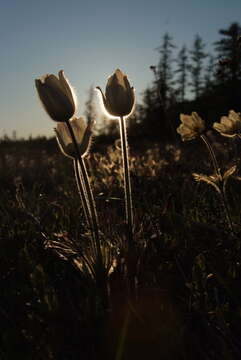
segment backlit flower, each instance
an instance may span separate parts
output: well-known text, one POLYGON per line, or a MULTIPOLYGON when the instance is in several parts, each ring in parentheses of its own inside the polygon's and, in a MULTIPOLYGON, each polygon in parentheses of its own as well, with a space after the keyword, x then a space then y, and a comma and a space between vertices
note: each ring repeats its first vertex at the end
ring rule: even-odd
MULTIPOLYGON (((74 118, 70 120, 70 124, 73 130, 79 149, 80 155, 83 156, 87 155, 91 140, 92 130, 92 123, 86 124, 83 118, 74 118)), ((60 148, 64 155, 71 158, 77 158, 76 150, 73 143, 67 124, 62 122, 58 122, 57 127, 54 129, 56 134, 57 141, 60 148)))
POLYGON ((183 141, 188 141, 194 139, 202 134, 205 129, 205 125, 204 121, 196 112, 192 112, 192 115, 180 114, 181 125, 177 128, 177 132, 181 135, 183 141))
POLYGON ((64 75, 63 70, 58 73, 59 77, 52 74, 48 74, 44 75, 40 78, 35 80, 35 82, 39 97, 46 111, 51 118, 56 121, 60 122, 64 122, 69 120, 74 114, 76 110, 76 105, 75 96, 73 91, 68 81, 64 75))
POLYGON ((121 117, 130 115, 132 111, 134 106, 135 100, 134 88, 130 86, 127 76, 122 73, 121 70, 117 69, 114 74, 109 77, 106 87, 105 94, 102 91, 100 87, 97 87, 98 90, 100 90, 102 96, 103 104, 107 113, 115 117, 121 117))
POLYGON ((216 122, 213 124, 213 128, 217 131, 222 135, 226 137, 230 137, 241 136, 241 118, 240 114, 232 110, 230 110, 228 116, 222 116, 220 120, 220 123, 216 122))

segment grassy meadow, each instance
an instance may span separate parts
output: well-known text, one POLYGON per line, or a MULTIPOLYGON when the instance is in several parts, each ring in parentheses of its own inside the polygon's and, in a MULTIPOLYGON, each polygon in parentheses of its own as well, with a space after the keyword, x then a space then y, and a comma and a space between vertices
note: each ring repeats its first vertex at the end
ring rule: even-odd
POLYGON ((60 153, 55 139, 32 139, 27 141, 3 139, 0 144, 0 241, 1 245, 0 260, 0 316, 1 336, 0 359, 50 360, 99 359, 240 359, 241 349, 241 331, 240 206, 241 200, 239 166, 241 149, 240 140, 228 139, 209 131, 208 136, 223 173, 236 163, 237 169, 227 182, 227 196, 234 232, 230 231, 219 193, 208 183, 195 181, 193 173, 211 175, 213 171, 208 152, 200 138, 186 143, 152 143, 142 139, 129 139, 129 158, 134 214, 134 245, 129 253, 134 270, 132 293, 128 294, 125 257, 126 251, 126 234, 122 158, 118 139, 107 145, 95 143, 86 159, 86 164, 96 204, 103 249, 109 264, 107 277, 108 307, 103 306, 95 281, 79 258, 81 253, 91 258, 88 231, 76 185, 72 161, 60 153))

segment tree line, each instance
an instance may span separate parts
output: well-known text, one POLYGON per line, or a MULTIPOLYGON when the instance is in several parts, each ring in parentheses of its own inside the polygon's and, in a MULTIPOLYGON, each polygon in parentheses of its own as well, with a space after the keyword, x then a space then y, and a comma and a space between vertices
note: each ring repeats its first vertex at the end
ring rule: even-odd
MULTIPOLYGON (((155 139, 174 140, 176 136, 175 130, 179 123, 179 113, 185 113, 198 112, 209 124, 219 120, 220 116, 225 115, 231 109, 241 112, 241 26, 236 22, 231 24, 228 28, 219 30, 220 39, 214 43, 214 50, 211 54, 206 51, 206 45, 200 35, 196 34, 190 49, 184 43, 179 50, 168 32, 163 35, 160 46, 157 48, 159 59, 157 64, 149 67, 153 74, 153 80, 151 86, 147 87, 143 93, 142 104, 137 104, 135 114, 128 120, 130 137, 141 136, 155 139), (176 56, 173 55, 176 49, 176 56)), ((89 98, 86 104, 86 117, 96 116, 92 103, 93 99, 93 89, 91 89, 89 98)), ((107 122, 105 128, 105 135, 113 135, 115 128, 113 122, 107 122)))

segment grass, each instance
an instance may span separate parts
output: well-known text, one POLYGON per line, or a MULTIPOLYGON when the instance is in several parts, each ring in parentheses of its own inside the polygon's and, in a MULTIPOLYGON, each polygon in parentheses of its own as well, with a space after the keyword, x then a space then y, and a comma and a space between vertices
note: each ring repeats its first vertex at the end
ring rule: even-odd
MULTIPOLYGON (((118 142, 100 152, 91 152, 86 162, 97 207, 100 231, 105 246, 103 250, 113 267, 108 279, 110 298, 110 312, 103 308, 100 294, 86 268, 77 256, 81 251, 88 255, 89 234, 76 188, 74 172, 71 161, 60 154, 56 144, 46 140, 18 141, 3 141, 0 145, 0 238, 1 244, 0 265, 1 269, 0 284, 1 288, 0 311, 1 336, 0 359, 15 359, 19 357, 26 359, 146 359, 239 359, 241 352, 240 332, 241 328, 240 309, 241 302, 240 279, 240 205, 241 199, 239 171, 227 183, 227 193, 236 236, 231 235, 218 194, 208 184, 195 182, 191 173, 212 174, 212 169, 204 145, 199 141, 186 144, 146 144, 142 138, 137 146, 130 145, 129 157, 134 214, 134 239, 136 244, 131 260, 135 264, 136 294, 130 299, 126 294, 126 273, 124 260, 126 247, 125 211, 121 149, 118 142)), ((225 142, 217 135, 214 141, 214 148, 222 168, 226 169, 241 160, 235 154, 232 143, 225 142)), ((240 153, 239 145, 236 154, 240 153)))

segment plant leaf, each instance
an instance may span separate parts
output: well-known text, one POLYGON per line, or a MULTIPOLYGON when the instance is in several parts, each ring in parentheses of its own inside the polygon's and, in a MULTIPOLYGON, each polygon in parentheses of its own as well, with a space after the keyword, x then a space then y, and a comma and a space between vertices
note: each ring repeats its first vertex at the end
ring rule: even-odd
POLYGON ((224 173, 223 178, 224 182, 226 182, 230 176, 234 174, 237 168, 237 166, 235 165, 231 167, 224 173))
POLYGON ((192 173, 194 174, 192 174, 194 178, 197 182, 201 182, 202 181, 207 183, 208 184, 213 186, 218 193, 222 192, 217 184, 220 180, 220 178, 218 176, 214 175, 210 175, 210 176, 202 174, 192 173))

